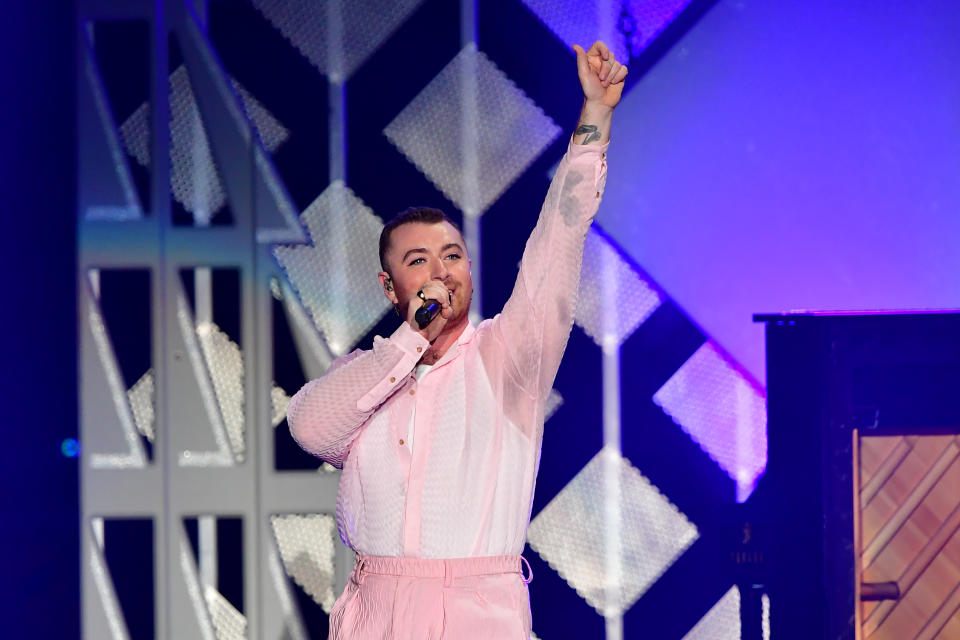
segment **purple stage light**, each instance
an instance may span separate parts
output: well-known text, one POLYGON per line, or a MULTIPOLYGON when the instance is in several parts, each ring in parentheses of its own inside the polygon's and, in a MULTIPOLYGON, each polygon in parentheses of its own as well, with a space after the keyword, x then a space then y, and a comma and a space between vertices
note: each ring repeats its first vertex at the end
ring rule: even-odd
POLYGON ((960 61, 960 14, 954 3, 857 5, 838 13, 834 2, 802 0, 760 3, 726 0, 713 4, 646 74, 639 78, 618 107, 609 159, 612 177, 617 167, 630 173, 629 179, 609 180, 598 220, 605 231, 700 328, 763 384, 765 379, 763 328, 750 321, 754 313, 798 309, 927 309, 960 307, 960 252, 955 250, 960 227, 960 91, 953 73, 960 61))

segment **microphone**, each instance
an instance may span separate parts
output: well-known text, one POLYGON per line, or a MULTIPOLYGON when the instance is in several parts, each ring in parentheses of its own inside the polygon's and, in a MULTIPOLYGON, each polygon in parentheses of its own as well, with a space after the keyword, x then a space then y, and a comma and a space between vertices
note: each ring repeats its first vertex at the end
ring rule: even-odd
POLYGON ((434 299, 424 299, 423 304, 415 313, 415 319, 420 329, 424 329, 436 316, 440 311, 442 307, 441 303, 434 299))

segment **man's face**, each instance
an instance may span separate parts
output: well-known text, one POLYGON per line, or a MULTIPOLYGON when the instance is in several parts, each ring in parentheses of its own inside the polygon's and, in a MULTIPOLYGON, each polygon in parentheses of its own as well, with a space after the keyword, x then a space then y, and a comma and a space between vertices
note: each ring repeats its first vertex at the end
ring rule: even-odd
POLYGON ((406 317, 409 302, 427 281, 436 280, 452 293, 451 305, 454 314, 447 324, 453 324, 466 317, 469 310, 473 287, 469 261, 462 235, 446 221, 437 223, 424 223, 416 222, 404 224, 393 230, 385 258, 392 286, 392 291, 386 285, 388 274, 381 271, 380 278, 386 297, 399 308, 402 317, 406 317))

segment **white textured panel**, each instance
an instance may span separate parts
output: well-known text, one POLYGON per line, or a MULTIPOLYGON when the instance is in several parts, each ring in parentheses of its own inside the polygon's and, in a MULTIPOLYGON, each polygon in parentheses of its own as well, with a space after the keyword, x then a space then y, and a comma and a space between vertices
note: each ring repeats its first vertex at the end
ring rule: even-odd
POLYGON ((271 153, 275 151, 290 138, 290 132, 242 85, 231 77, 231 84, 239 96, 249 119, 253 122, 264 148, 271 153))
POLYGON ((240 347, 213 322, 204 322, 199 324, 196 330, 200 345, 213 385, 216 398, 233 454, 238 461, 243 459, 245 453, 244 418, 243 362, 240 347))
MULTIPOLYGON (((184 450, 180 452, 179 461, 180 466, 208 467, 231 466, 236 462, 235 457, 230 450, 230 445, 225 420, 207 359, 204 348, 199 344, 200 340, 191 311, 182 290, 176 292, 177 324, 184 341, 188 358, 200 395, 201 401, 212 431, 216 449, 209 451, 184 450)), ((200 598, 202 594, 198 591, 195 597, 200 598)))
POLYGON ((334 564, 336 523, 332 516, 322 514, 271 516, 271 522, 286 573, 329 614, 335 601, 334 590, 335 573, 334 564))
MULTIPOLYGON (((208 224, 213 215, 226 204, 226 195, 213 160, 204 124, 191 87, 187 69, 181 65, 170 76, 171 189, 175 199, 194 215, 195 222, 199 225, 208 224)), ((232 81, 265 147, 272 153, 289 138, 289 133, 251 94, 236 81, 232 81)), ((144 102, 121 126, 121 133, 128 152, 143 166, 150 167, 150 104, 144 102)))
POLYGON ((609 0, 522 0, 530 9, 557 37, 568 45, 579 44, 587 49, 597 38, 607 43, 618 60, 625 61, 629 59, 628 53, 637 56, 680 12, 690 0, 629 0, 625 2, 609 0))
POLYGON ((344 354, 375 325, 390 305, 383 293, 376 276, 380 269, 377 243, 384 223, 341 181, 335 181, 328 186, 301 215, 301 219, 308 229, 313 245, 274 246, 274 254, 332 352, 338 355, 344 354))
POLYGON ((280 387, 274 383, 271 389, 271 422, 274 427, 278 426, 285 418, 290 399, 287 393, 280 387))
POLYGON ((683 640, 740 640, 741 636, 740 613, 740 598, 738 588, 734 585, 726 593, 694 627, 684 636, 683 640))
POLYGON ((154 426, 155 417, 154 396, 154 370, 150 369, 126 392, 137 430, 152 443, 155 439, 154 426))
POLYGON ((660 293, 649 285, 597 231, 591 230, 586 239, 575 318, 575 322, 602 348, 605 336, 611 336, 617 344, 622 344, 644 320, 658 308, 662 301, 660 293))
POLYGON ((560 128, 488 58, 472 44, 464 48, 383 131, 390 141, 452 201, 465 213, 480 216, 560 133, 560 128), (474 175, 477 180, 464 179, 474 175))
POLYGON ((239 611, 213 587, 206 585, 204 591, 204 595, 211 621, 213 625, 217 640, 246 640, 247 621, 244 615, 239 611))
POLYGON ((675 19, 690 2, 690 0, 628 0, 626 9, 627 15, 622 17, 620 23, 622 30, 626 33, 631 54, 635 57, 653 41, 667 25, 675 19))
POLYGON ((737 501, 742 502, 749 496, 767 463, 766 404, 765 396, 722 356, 714 343, 710 341, 701 346, 654 395, 653 399, 737 484, 737 501))
POLYGON ((528 543, 600 614, 615 615, 629 608, 699 535, 696 527, 632 465, 617 452, 605 448, 596 455, 532 521, 528 533, 528 543), (619 493, 618 509, 621 535, 613 556, 619 560, 612 576, 607 570, 608 521, 603 497, 611 491, 619 493), (617 486, 611 487, 611 478, 617 486))
POLYGON ((545 422, 553 416, 563 403, 563 399, 560 393, 555 389, 551 389, 545 404, 544 420, 545 422))
POLYGON ((252 0, 252 3, 283 36, 322 73, 337 81, 346 80, 413 12, 422 0, 332 0, 252 0))
POLYGON ((763 640, 770 640, 770 600, 768 594, 762 594, 762 636, 763 640))

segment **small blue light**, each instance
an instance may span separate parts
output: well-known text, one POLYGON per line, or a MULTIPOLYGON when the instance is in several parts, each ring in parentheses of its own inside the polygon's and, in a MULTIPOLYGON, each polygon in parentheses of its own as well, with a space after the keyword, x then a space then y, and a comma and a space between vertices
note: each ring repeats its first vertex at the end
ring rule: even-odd
POLYGON ((74 438, 67 438, 62 441, 61 446, 61 451, 64 456, 70 458, 75 458, 80 454, 81 448, 79 441, 74 438))

